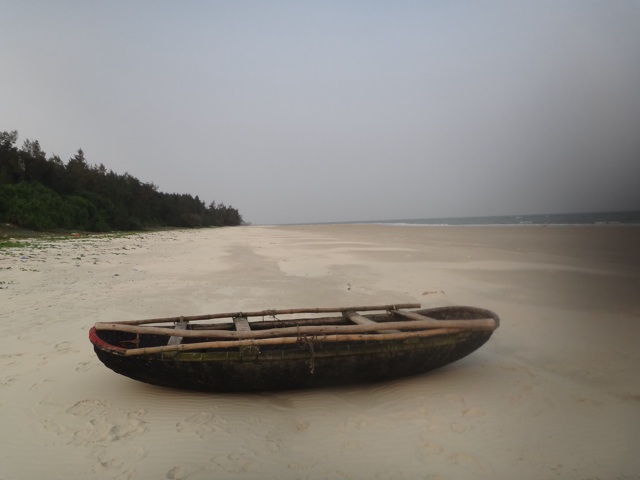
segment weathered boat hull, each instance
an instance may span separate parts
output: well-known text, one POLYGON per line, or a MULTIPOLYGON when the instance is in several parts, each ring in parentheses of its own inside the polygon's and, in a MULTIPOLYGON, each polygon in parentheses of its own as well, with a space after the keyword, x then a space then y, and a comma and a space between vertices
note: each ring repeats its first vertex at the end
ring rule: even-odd
MULTIPOLYGON (((493 331, 461 331, 449 334, 400 340, 331 343, 307 341, 287 346, 275 346, 268 349, 243 348, 237 349, 177 351, 125 357, 110 346, 116 345, 123 333, 111 331, 97 331, 94 327, 89 334, 97 355, 106 366, 118 373, 136 380, 155 385, 201 391, 239 392, 298 389, 380 381, 422 373, 448 364, 466 356, 482 346, 492 335, 493 331)), ((445 307, 417 311, 438 320, 492 318, 498 323, 498 316, 491 311, 470 307, 445 307)))

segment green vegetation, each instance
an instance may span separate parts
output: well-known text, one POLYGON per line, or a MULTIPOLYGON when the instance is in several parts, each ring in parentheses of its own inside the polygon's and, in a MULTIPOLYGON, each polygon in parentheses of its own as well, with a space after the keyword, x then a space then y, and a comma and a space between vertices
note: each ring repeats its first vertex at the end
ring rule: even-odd
POLYGON ((21 247, 24 245, 22 243, 8 240, 0 240, 0 250, 6 248, 16 248, 21 247))
POLYGON ((59 229, 101 232, 115 230, 127 231, 158 227, 171 227, 190 228, 212 226, 230 226, 242 224, 242 217, 235 208, 213 202, 207 206, 197 197, 186 194, 170 194, 159 192, 153 183, 144 183, 127 173, 122 175, 106 169, 103 164, 96 166, 88 164, 81 149, 65 164, 57 155, 48 159, 37 141, 26 140, 21 148, 15 147, 18 137, 17 131, 0 132, 0 222, 32 230, 54 230, 59 229))

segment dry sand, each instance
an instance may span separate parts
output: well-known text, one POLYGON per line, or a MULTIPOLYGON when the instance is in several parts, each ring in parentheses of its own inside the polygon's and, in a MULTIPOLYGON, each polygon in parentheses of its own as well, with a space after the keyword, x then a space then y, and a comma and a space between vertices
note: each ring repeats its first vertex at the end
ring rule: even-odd
POLYGON ((268 479, 469 479, 640 479, 640 347, 640 227, 399 227, 364 225, 325 225, 301 227, 253 227, 153 233, 116 238, 90 237, 0 251, 0 479, 268 479), (256 309, 391 303, 407 301, 430 306, 465 304, 496 310, 503 324, 486 345, 467 358, 430 374, 373 385, 312 391, 235 395, 203 394, 153 387, 115 374, 98 362, 86 335, 93 322, 256 309))

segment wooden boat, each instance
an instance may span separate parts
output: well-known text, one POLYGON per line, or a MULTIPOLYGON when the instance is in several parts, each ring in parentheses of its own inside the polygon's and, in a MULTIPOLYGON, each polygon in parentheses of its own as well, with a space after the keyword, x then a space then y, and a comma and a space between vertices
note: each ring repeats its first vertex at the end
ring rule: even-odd
POLYGON ((341 308, 317 308, 228 313, 105 323, 97 323, 90 331, 89 337, 100 360, 111 369, 130 378, 155 385, 204 391, 263 391, 340 385, 384 380, 421 373, 443 366, 466 356, 484 344, 499 325, 499 317, 489 310, 461 306, 420 309, 419 303, 341 308))

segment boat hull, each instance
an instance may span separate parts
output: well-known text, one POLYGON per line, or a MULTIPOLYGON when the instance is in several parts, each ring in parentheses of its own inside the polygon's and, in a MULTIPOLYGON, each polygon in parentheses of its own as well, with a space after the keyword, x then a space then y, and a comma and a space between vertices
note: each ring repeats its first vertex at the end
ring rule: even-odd
MULTIPOLYGON (((305 341, 292 345, 259 350, 251 348, 216 350, 177 351, 135 356, 126 356, 109 347, 116 332, 103 332, 92 329, 90 335, 96 354, 105 365, 117 373, 145 383, 168 387, 202 391, 229 392, 248 392, 323 387, 385 380, 423 373, 441 367, 466 356, 482 346, 492 335, 493 331, 462 331, 448 334, 399 340, 330 343, 305 341)), ((493 318, 498 322, 498 316, 487 310, 470 307, 438 308, 418 311, 432 318, 441 319, 455 318, 460 319, 493 318)))

